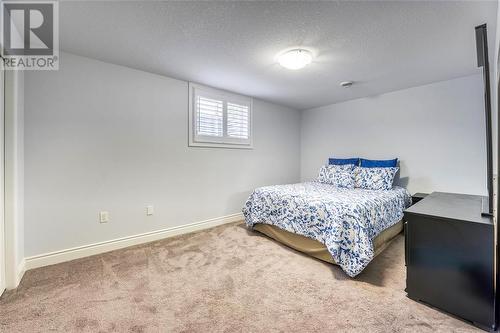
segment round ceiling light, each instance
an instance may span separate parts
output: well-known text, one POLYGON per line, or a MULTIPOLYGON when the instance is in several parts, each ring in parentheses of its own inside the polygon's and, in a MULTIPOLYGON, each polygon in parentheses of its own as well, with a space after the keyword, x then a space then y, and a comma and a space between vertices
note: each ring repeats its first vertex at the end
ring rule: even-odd
POLYGON ((295 49, 286 52, 278 56, 278 61, 280 65, 288 69, 293 70, 297 70, 303 68, 312 62, 312 54, 308 50, 302 49, 295 49))

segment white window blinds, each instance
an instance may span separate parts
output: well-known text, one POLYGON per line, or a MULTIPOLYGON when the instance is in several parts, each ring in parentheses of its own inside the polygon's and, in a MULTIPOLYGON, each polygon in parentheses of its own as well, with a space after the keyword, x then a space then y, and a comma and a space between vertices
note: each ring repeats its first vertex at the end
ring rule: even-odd
POLYGON ((202 96, 197 96, 196 103, 197 131, 197 135, 202 135, 219 137, 223 137, 223 101, 214 99, 207 98, 202 96))
POLYGON ((252 148, 252 102, 251 98, 246 97, 190 83, 189 86, 189 96, 190 100, 189 113, 189 146, 202 146, 232 148, 252 148))
POLYGON ((249 121, 249 117, 248 113, 249 111, 249 107, 244 105, 240 105, 231 103, 227 103, 227 134, 231 137, 244 139, 248 139, 249 121))

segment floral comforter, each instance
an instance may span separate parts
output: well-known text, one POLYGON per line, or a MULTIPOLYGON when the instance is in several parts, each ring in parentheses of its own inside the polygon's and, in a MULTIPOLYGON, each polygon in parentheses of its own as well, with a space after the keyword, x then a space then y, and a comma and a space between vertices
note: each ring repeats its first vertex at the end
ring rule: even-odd
POLYGON ((243 211, 247 226, 251 228, 258 223, 271 224, 287 231, 302 235, 317 240, 325 245, 335 261, 349 276, 353 277, 360 273, 374 257, 373 239, 384 230, 399 222, 403 216, 403 210, 411 204, 411 197, 406 189, 398 187, 388 190, 345 189, 318 182, 306 182, 295 184, 270 186, 258 188, 252 193, 246 202, 243 211))

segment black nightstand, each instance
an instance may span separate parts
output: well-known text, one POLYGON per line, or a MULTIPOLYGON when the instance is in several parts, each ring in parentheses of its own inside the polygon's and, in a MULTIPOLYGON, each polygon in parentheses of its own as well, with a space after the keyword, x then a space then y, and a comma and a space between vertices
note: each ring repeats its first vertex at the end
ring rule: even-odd
POLYGON ((430 194, 426 193, 420 193, 420 192, 412 195, 412 205, 415 204, 430 194))
POLYGON ((407 268, 406 281, 406 291, 409 298, 428 304, 469 321, 481 328, 491 331, 496 330, 495 313, 495 238, 493 218, 481 216, 483 196, 433 192, 417 204, 405 210, 404 217, 406 222, 405 235, 405 258, 407 268))

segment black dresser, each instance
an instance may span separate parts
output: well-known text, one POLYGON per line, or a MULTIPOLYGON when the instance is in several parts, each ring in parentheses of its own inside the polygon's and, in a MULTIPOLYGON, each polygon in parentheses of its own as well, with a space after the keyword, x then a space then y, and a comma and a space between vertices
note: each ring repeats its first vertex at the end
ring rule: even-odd
POLYGON ((494 227, 492 218, 481 216, 482 196, 435 192, 427 196, 405 211, 405 254, 407 270, 406 292, 409 298, 426 303, 466 320, 483 329, 492 330, 496 329, 494 302, 495 298, 494 279, 494 227))

